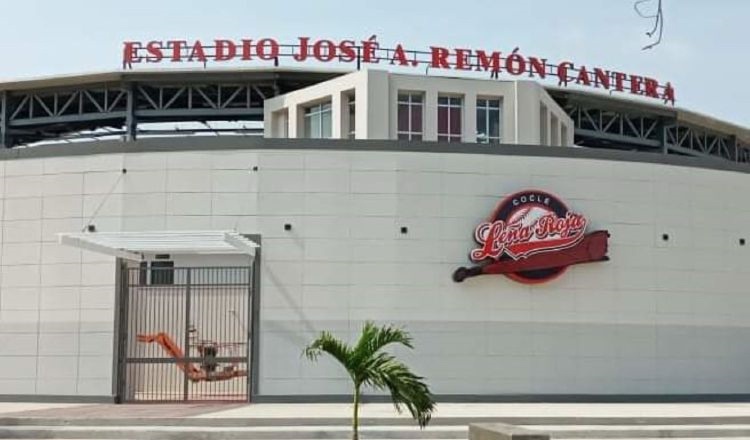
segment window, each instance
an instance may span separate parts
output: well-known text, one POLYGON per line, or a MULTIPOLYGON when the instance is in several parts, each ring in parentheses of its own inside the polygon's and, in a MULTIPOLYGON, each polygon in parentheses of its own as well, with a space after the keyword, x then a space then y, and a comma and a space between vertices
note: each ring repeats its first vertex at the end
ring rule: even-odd
POLYGON ((422 140, 423 134, 423 96, 418 93, 400 93, 398 96, 398 113, 397 138, 401 140, 422 140))
POLYGON ((174 284, 174 262, 170 261, 153 261, 151 264, 151 285, 170 285, 174 284))
POLYGON ((439 96, 438 99, 438 141, 457 142, 461 142, 461 117, 462 99, 458 97, 439 96))
POLYGON ((502 138, 501 133, 502 118, 501 107, 501 99, 477 99, 477 143, 500 143, 502 138))
POLYGON ((139 263, 139 285, 170 285, 174 284, 174 261, 152 261, 150 264, 150 270, 149 272, 149 263, 145 261, 139 263), (150 282, 148 281, 149 273, 150 272, 150 282))
POLYGON ((355 139, 356 124, 355 101, 355 96, 351 95, 348 102, 348 139, 355 139))
POLYGON ((332 123, 331 102, 326 102, 304 108, 304 133, 306 138, 330 138, 332 131, 331 123, 332 123))

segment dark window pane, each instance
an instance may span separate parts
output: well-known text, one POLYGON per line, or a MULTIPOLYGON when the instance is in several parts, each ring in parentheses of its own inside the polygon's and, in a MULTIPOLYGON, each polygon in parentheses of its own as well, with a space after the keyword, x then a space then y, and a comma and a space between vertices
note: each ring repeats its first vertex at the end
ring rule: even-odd
POLYGON ((461 108, 451 107, 450 110, 450 134, 461 134, 461 108))
POLYGON ((489 123, 488 132, 489 136, 495 137, 499 137, 500 129, 499 110, 491 110, 489 113, 489 123))
POLYGON ((440 105, 444 105, 448 104, 448 100, 449 101, 447 97, 439 97, 438 100, 438 104, 440 105))
POLYGON ((486 138, 488 134, 487 131, 486 111, 481 108, 477 108, 477 142, 486 142, 486 138))
POLYGON ((320 138, 331 138, 332 134, 332 114, 329 106, 328 110, 324 111, 321 115, 321 131, 320 138))
POLYGON ((477 99, 477 107, 485 107, 487 104, 487 100, 481 99, 477 99))
POLYGON ((397 131, 409 131, 409 115, 408 111, 409 107, 408 104, 398 104, 398 120, 397 131))
POLYGON ((304 133, 305 137, 309 138, 313 137, 312 128, 312 119, 314 119, 310 116, 306 115, 304 118, 304 133))
POLYGON ((174 263, 171 261, 155 261, 151 263, 151 285, 170 285, 174 284, 174 269, 173 271, 174 263))
POLYGON ((414 103, 422 103, 422 96, 419 94, 412 94, 411 97, 411 102, 414 103))
POLYGON ((448 108, 444 107, 438 107, 438 133, 448 133, 448 108))
POLYGON ((411 127, 410 131, 415 132, 422 132, 422 105, 412 105, 411 112, 411 127))
POLYGON ((411 140, 416 140, 421 141, 422 139, 422 135, 420 134, 415 134, 411 136, 411 140))
POLYGON ((311 128, 309 137, 312 138, 316 138, 316 139, 321 137, 321 116, 319 112, 309 118, 311 122, 311 128))
POLYGON ((444 142, 448 141, 448 136, 444 135, 439 135, 438 137, 438 141, 444 142))
POLYGON ((398 139, 401 140, 409 140, 409 135, 405 133, 399 133, 398 135, 398 139))

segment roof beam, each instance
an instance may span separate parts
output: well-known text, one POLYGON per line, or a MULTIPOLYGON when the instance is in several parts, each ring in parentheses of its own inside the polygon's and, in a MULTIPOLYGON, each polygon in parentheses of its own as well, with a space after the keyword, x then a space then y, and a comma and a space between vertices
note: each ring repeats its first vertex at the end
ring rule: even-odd
POLYGON ((254 258, 258 244, 240 234, 230 231, 146 231, 142 232, 67 233, 58 234, 60 244, 67 245, 129 260, 142 261, 145 255, 164 253, 183 255, 188 254, 198 255, 203 254, 246 254, 254 258))
POLYGON ((144 257, 140 254, 120 249, 113 248, 95 243, 89 240, 85 240, 72 234, 60 233, 58 236, 59 243, 65 245, 75 247, 86 250, 116 257, 128 260, 137 261, 141 261, 144 257))
POLYGON ((573 133, 576 135, 596 139, 601 139, 623 144, 623 146, 631 145, 635 145, 654 148, 659 148, 662 146, 660 141, 616 134, 597 131, 585 129, 575 128, 573 133))
POLYGON ((255 259, 256 249, 260 247, 258 244, 250 240, 241 238, 235 233, 230 233, 226 232, 228 233, 224 233, 224 241, 239 251, 250 256, 255 259))

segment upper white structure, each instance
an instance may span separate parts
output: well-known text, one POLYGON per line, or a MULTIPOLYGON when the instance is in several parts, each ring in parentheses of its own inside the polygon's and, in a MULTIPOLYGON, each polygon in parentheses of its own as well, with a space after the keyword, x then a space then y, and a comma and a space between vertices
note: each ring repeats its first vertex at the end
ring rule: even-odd
POLYGON ((556 146, 573 146, 573 121, 539 84, 531 81, 504 81, 395 74, 376 70, 365 70, 346 75, 266 100, 264 104, 264 135, 271 138, 393 139, 480 143, 530 144, 556 146))

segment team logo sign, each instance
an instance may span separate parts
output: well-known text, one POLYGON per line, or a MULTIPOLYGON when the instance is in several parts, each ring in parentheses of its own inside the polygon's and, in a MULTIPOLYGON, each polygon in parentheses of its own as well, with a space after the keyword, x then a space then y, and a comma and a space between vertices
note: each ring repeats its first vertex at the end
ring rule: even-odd
POLYGON ((551 280, 562 274, 570 265, 607 260, 607 245, 609 234, 606 230, 587 233, 588 220, 584 215, 570 210, 562 201, 553 195, 542 191, 526 190, 509 196, 500 202, 488 220, 477 226, 474 237, 479 246, 470 253, 470 258, 477 266, 458 268, 453 275, 454 281, 460 282, 469 277, 487 274, 503 274, 517 281, 525 283, 539 283, 551 280))

